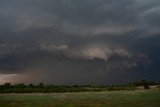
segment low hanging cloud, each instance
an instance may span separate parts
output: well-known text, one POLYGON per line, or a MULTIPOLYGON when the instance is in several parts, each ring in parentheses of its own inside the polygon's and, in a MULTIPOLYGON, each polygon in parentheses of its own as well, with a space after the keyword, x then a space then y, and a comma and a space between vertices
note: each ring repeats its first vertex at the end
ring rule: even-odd
POLYGON ((133 55, 126 50, 124 49, 112 49, 108 48, 94 47, 95 48, 90 48, 84 49, 77 51, 72 52, 69 54, 72 54, 68 56, 72 57, 77 58, 84 58, 90 60, 96 59, 100 59, 106 61, 111 57, 114 56, 124 57, 131 58, 131 55, 133 55))
POLYGON ((106 61, 112 56, 116 56, 123 57, 131 58, 132 57, 132 53, 131 53, 124 49, 118 48, 120 49, 114 49, 103 46, 104 47, 99 47, 93 46, 89 47, 83 46, 85 47, 79 47, 79 49, 73 49, 71 48, 67 45, 58 45, 60 46, 53 45, 41 44, 40 47, 42 51, 45 51, 53 53, 53 54, 58 51, 61 51, 60 55, 61 54, 62 54, 66 56, 67 57, 69 57, 77 59, 88 59, 86 60, 100 59, 106 61))
POLYGON ((63 50, 61 51, 66 50, 69 48, 67 45, 58 45, 60 46, 56 45, 50 45, 42 43, 41 45, 40 43, 40 47, 43 52, 43 50, 46 51, 58 51, 63 50))
POLYGON ((9 43, 0 43, 0 57, 2 57, 10 54, 15 53, 16 50, 20 47, 22 46, 19 44, 13 43, 7 44, 9 43))

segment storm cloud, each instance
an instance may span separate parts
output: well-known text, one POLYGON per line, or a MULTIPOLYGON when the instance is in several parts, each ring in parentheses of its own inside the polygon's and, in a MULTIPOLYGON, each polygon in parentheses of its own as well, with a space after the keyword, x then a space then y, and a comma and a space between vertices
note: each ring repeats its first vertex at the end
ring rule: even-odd
POLYGON ((105 84, 126 82, 144 79, 151 80, 160 81, 158 77, 160 69, 159 65, 160 61, 160 29, 160 1, 158 0, 82 0, 11 0, 13 1, 5 0, 1 0, 0 3, 0 83, 8 82, 9 81, 14 83, 17 82, 42 82, 60 84, 88 84, 90 83, 105 84))

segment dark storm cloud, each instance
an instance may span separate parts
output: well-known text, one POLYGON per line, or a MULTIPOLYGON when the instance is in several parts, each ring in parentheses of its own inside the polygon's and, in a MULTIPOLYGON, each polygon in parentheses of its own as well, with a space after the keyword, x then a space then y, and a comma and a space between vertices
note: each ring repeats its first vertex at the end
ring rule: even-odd
POLYGON ((127 0, 102 0, 98 1, 94 0, 85 0, 79 1, 67 0, 41 1, 26 1, 24 0, 20 1, 12 1, 8 2, 3 0, 1 9, 2 19, 7 20, 7 25, 5 22, 5 26, 9 26, 14 31, 19 31, 30 30, 34 28, 41 28, 49 30, 50 29, 55 30, 53 29, 58 29, 62 32, 66 33, 79 35, 90 36, 102 34, 115 34, 119 35, 129 31, 140 30, 145 30, 144 27, 151 27, 147 29, 149 29, 154 26, 150 26, 151 24, 154 25, 158 21, 158 14, 159 6, 157 2, 152 0, 151 5, 149 0, 142 3, 138 0, 129 1, 127 0), (153 20, 153 18, 157 18, 157 20, 153 20), (153 15, 157 16, 157 17, 152 17, 153 15))
POLYGON ((11 0, 1 0, 0 3, 0 73, 3 74, 3 82, 7 73, 11 77, 16 76, 13 81, 27 81, 28 77, 35 82, 42 81, 60 83, 79 83, 96 82, 100 83, 122 81, 126 81, 146 78, 149 79, 157 78, 159 67, 159 52, 160 44, 159 46, 160 22, 159 20, 160 16, 160 0, 83 0, 11 0), (151 73, 148 68, 153 72, 151 76, 147 76, 151 73), (153 65, 155 69, 151 69, 153 65))

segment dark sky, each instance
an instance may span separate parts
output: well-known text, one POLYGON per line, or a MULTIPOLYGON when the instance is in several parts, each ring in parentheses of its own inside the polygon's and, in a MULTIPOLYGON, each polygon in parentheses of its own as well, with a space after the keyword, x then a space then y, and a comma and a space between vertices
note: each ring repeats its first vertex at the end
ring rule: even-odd
POLYGON ((97 84, 106 84, 123 83, 145 79, 145 80, 160 81, 160 4, 160 0, 0 0, 0 83, 9 82, 16 83, 20 82, 31 83, 29 82, 36 83, 40 82, 58 84, 88 84, 92 83, 97 84))

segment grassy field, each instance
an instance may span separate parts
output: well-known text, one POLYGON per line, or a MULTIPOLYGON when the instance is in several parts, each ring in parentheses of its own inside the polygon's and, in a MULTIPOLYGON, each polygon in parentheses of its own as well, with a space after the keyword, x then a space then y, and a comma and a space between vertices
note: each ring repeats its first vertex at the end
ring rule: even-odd
POLYGON ((141 90, 137 91, 119 91, 99 92, 89 92, 69 93, 62 93, 44 94, 1 94, 0 97, 0 107, 160 107, 160 90, 140 91, 141 90))

